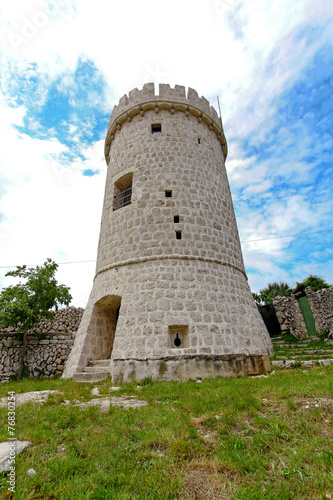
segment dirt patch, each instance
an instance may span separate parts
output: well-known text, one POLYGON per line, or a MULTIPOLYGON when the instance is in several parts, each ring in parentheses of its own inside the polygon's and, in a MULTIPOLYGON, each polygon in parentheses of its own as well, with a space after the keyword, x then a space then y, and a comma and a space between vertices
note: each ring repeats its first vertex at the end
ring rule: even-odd
POLYGON ((232 490, 231 480, 233 475, 232 472, 227 469, 221 468, 221 464, 209 460, 200 462, 196 461, 191 462, 184 472, 183 493, 187 500, 228 500, 232 498, 232 490))
POLYGON ((299 400, 296 400, 294 403, 298 410, 305 410, 313 408, 322 408, 333 409, 333 398, 303 398, 299 400))

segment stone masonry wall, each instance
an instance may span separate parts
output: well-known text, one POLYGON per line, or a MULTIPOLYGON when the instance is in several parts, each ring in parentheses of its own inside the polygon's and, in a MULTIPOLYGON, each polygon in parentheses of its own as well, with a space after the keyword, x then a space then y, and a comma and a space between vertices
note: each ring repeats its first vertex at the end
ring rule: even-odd
MULTIPOLYGON (((73 344, 76 332, 79 326, 84 310, 81 308, 70 307, 54 312, 54 321, 43 321, 39 324, 28 335, 28 343, 26 355, 24 361, 24 375, 31 377, 53 377, 62 373, 73 344)), ((13 327, 9 327, 0 334, 0 381, 4 382, 12 378, 18 370, 19 358, 22 347, 22 342, 19 336, 13 327)))
MULTIPOLYGON (((178 86, 160 85, 158 95, 154 90, 154 84, 146 84, 142 90, 135 89, 121 99, 119 105, 114 108, 109 124, 105 146, 105 153, 108 166, 95 276, 92 291, 63 376, 69 378, 82 373, 91 361, 110 360, 109 368, 114 380, 138 380, 143 377, 165 378, 162 363, 181 366, 181 360, 204 359, 208 365, 221 356, 266 357, 273 351, 270 338, 252 297, 245 272, 234 211, 225 165, 227 150, 223 129, 216 113, 205 98, 199 98, 195 90, 178 86), (100 353, 99 344, 104 335, 103 324, 112 323, 117 308, 119 314, 116 327, 110 336, 113 351, 106 356, 100 353), (114 204, 118 185, 131 178, 131 203, 119 209, 114 204), (176 345, 174 336, 178 333, 182 345, 176 345), (162 370, 156 372, 151 369, 153 363, 162 370), (144 367, 138 376, 138 365, 144 367), (159 127, 159 133, 154 133, 155 127, 159 127)), ((191 378, 202 376, 203 372, 191 372, 191 378)), ((184 379, 175 369, 173 378, 184 379)))
MULTIPOLYGON (((273 302, 278 320, 282 331, 290 330, 288 331, 297 338, 303 339, 309 337, 304 319, 299 304, 296 294, 289 297, 276 297, 273 302)), ((315 292, 309 287, 307 287, 304 292, 308 298, 310 306, 312 310, 316 326, 317 333, 319 334, 324 330, 328 329, 332 334, 333 330, 333 287, 315 292)))

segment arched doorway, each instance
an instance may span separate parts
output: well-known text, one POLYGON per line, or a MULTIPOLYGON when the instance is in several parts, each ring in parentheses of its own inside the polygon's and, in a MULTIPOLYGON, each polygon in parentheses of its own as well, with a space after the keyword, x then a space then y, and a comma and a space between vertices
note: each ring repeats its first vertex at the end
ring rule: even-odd
POLYGON ((97 301, 94 305, 94 309, 93 313, 94 323, 93 359, 110 359, 112 352, 118 318, 121 304, 121 296, 109 295, 97 301))

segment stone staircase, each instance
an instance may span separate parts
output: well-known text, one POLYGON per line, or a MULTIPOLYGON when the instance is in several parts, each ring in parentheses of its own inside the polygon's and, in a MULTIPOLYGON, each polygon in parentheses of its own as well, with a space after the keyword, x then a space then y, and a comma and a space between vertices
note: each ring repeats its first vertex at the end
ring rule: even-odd
POLYGON ((290 341, 290 337, 286 340, 284 336, 271 338, 274 346, 274 355, 270 358, 273 369, 278 368, 307 367, 306 368, 317 366, 327 366, 333 364, 333 341, 331 340, 322 341, 319 337, 313 337, 303 340, 294 339, 290 341))
POLYGON ((81 382, 96 382, 104 380, 110 376, 110 359, 104 360, 89 360, 87 367, 84 368, 82 372, 76 373, 74 377, 75 380, 81 382))

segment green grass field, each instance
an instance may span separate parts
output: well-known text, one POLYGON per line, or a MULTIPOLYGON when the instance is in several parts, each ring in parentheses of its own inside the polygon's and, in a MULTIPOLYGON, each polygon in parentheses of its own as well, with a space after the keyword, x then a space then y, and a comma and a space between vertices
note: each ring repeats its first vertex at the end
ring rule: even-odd
MULTIPOLYGON (((333 366, 307 369, 278 370, 267 377, 259 377, 206 379, 201 382, 162 382, 152 383, 148 380, 138 388, 135 383, 123 385, 119 392, 109 394, 110 380, 92 384, 61 380, 26 380, 1 384, 1 396, 6 396, 9 390, 18 393, 37 390, 54 389, 61 391, 62 395, 51 396, 46 404, 25 404, 16 408, 16 438, 33 442, 16 460, 16 490, 15 497, 9 492, 4 473, 0 477, 0 498, 33 499, 162 499, 206 500, 215 499, 333 499, 333 366), (102 396, 133 395, 148 402, 147 406, 136 409, 113 407, 106 413, 101 413, 99 407, 83 409, 73 405, 75 400, 86 401, 92 399, 91 388, 98 386, 102 396), (33 478, 25 473, 32 468, 37 472, 33 478), (64 400, 71 400, 71 405, 64 405, 64 400)), ((0 409, 1 424, 0 433, 1 442, 8 439, 7 409, 0 409)))

